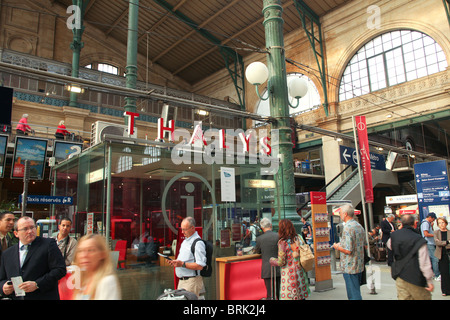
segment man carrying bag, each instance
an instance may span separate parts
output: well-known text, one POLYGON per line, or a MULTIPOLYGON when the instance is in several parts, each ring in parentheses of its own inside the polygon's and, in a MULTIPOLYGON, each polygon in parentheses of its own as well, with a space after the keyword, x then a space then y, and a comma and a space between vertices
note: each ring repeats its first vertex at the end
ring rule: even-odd
POLYGON ((388 240, 387 245, 393 252, 394 260, 391 270, 392 277, 396 280, 397 291, 399 300, 431 300, 431 293, 434 289, 433 282, 433 274, 426 241, 414 231, 414 216, 406 214, 401 217, 402 224, 402 228, 394 233, 391 234, 391 238, 388 240))

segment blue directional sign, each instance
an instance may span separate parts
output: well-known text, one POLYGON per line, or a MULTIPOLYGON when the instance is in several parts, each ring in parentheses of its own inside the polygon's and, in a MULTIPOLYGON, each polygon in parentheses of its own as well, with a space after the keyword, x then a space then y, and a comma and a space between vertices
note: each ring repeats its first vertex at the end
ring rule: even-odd
POLYGON ((447 168, 447 164, 445 160, 440 161, 436 161, 414 164, 414 170, 417 194, 420 215, 422 219, 426 217, 430 211, 434 211, 441 206, 447 207, 443 212, 448 212, 448 207, 450 204, 450 194, 447 168))
MULTIPOLYGON (((27 198, 27 203, 32 204, 46 204, 65 205, 73 205, 73 197, 69 196, 57 196, 37 195, 28 195, 27 198)), ((20 195, 19 198, 19 203, 23 202, 22 201, 22 195, 20 195)))
POLYGON ((414 164, 415 177, 419 203, 422 202, 427 203, 446 202, 450 202, 450 195, 446 161, 442 160, 443 161, 437 161, 414 164))
MULTIPOLYGON (((357 166, 357 158, 356 149, 354 148, 340 145, 340 154, 341 164, 349 165, 353 166, 357 166)), ((385 171, 386 171, 385 160, 385 159, 384 155, 370 152, 370 158, 371 168, 376 170, 385 171)))

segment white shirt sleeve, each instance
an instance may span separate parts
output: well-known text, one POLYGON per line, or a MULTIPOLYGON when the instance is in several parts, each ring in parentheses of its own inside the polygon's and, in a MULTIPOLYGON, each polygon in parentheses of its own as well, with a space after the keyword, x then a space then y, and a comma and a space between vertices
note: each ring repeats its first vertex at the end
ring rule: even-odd
POLYGON ((105 277, 100 281, 96 290, 95 296, 95 300, 121 300, 121 296, 119 284, 116 276, 114 275, 109 275, 105 277))

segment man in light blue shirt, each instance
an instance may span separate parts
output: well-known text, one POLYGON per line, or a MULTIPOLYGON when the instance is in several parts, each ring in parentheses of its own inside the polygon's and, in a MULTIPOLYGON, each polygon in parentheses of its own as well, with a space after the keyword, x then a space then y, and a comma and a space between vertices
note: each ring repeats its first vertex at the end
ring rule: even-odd
POLYGON ((168 261, 169 264, 175 268, 176 275, 179 279, 178 289, 182 288, 186 290, 195 293, 198 297, 203 287, 204 289, 203 279, 200 272, 206 264, 206 251, 205 244, 201 241, 197 241, 195 248, 195 254, 193 254, 191 249, 194 241, 195 240, 200 237, 195 228, 195 220, 191 217, 186 217, 181 224, 181 230, 185 238, 181 244, 177 259, 172 261, 168 261))
POLYGON ((434 212, 430 212, 426 218, 422 222, 420 226, 421 234, 423 238, 427 241, 427 245, 432 265, 433 271, 435 276, 435 280, 440 281, 440 273, 438 264, 439 260, 435 257, 434 252, 436 248, 434 238, 433 224, 437 217, 434 212))

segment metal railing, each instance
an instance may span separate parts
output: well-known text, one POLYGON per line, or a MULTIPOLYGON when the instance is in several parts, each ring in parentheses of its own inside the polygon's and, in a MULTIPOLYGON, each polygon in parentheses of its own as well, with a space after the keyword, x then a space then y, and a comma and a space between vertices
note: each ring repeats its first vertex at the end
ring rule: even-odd
MULTIPOLYGON (((32 132, 26 135, 30 137, 41 138, 52 140, 61 140, 77 142, 82 142, 86 140, 90 140, 91 136, 91 132, 88 132, 70 128, 66 128, 71 134, 64 137, 64 139, 57 139, 55 135, 57 127, 41 125, 32 123, 27 124, 32 128, 32 132)), ((25 136, 22 134, 17 134, 16 129, 18 122, 11 121, 11 130, 6 132, 9 136, 9 142, 14 142, 16 136, 25 136)))

